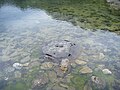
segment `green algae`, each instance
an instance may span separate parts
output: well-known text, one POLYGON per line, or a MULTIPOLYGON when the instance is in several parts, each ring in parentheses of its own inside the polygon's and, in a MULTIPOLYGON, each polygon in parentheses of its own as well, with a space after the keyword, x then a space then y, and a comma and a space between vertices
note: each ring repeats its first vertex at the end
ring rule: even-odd
POLYGON ((6 86, 5 90, 28 90, 30 88, 27 87, 25 82, 21 82, 19 81, 17 82, 13 83, 15 82, 11 82, 6 86))
POLYGON ((99 77, 103 78, 106 82, 107 83, 107 87, 105 87, 110 89, 104 89, 107 90, 113 90, 113 87, 112 87, 114 83, 115 79, 115 76, 113 75, 106 75, 101 72, 103 71, 94 71, 93 74, 94 75, 98 77, 99 77))
POLYGON ((89 80, 89 76, 85 75, 76 75, 74 74, 72 79, 71 80, 70 86, 76 87, 74 88, 77 90, 83 90, 85 83, 89 80))

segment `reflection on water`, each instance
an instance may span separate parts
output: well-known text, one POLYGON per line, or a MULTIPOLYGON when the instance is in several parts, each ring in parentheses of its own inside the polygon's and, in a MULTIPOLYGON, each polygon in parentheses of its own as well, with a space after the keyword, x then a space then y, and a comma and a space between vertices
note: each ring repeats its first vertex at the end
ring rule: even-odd
POLYGON ((85 30, 79 27, 74 26, 70 23, 63 21, 52 19, 52 17, 46 14, 46 12, 40 9, 34 9, 28 8, 24 10, 11 5, 5 5, 0 8, 0 90, 119 90, 120 88, 120 50, 120 36, 116 35, 115 33, 111 33, 107 31, 100 30, 93 32, 89 30, 85 30), (51 61, 47 61, 43 56, 41 48, 47 43, 53 40, 68 40, 73 41, 79 44, 80 48, 80 53, 79 57, 75 60, 70 61, 69 66, 71 66, 66 68, 69 70, 60 69, 60 66, 65 65, 61 63, 55 63, 51 61))

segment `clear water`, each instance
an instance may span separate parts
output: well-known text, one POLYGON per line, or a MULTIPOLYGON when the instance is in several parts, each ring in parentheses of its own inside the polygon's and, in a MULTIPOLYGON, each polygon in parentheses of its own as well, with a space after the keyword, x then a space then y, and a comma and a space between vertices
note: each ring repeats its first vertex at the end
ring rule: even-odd
MULTIPOLYGON (((28 6, 28 8, 24 9, 17 7, 13 4, 3 4, 0 8, 0 90, 120 90, 120 69, 120 36, 113 32, 98 30, 93 32, 92 30, 83 30, 85 29, 78 27, 80 26, 75 26, 69 22, 60 20, 53 19, 53 17, 47 14, 45 10, 44 9, 36 8, 32 8, 28 6), (42 48, 45 44, 46 43, 51 41, 53 40, 68 40, 73 41, 79 44, 80 48, 80 55, 77 60, 81 60, 87 63, 84 65, 78 65, 80 64, 73 62, 75 61, 74 59, 71 63, 71 68, 70 72, 65 72, 65 75, 61 76, 57 75, 58 72, 54 68, 59 68, 59 64, 55 67, 46 69, 41 68, 43 64, 44 63, 48 61, 44 60, 43 60, 41 47, 42 48), (104 85, 104 83, 100 84, 93 84, 91 81, 91 77, 94 76, 101 78, 106 81, 104 85), (88 66, 92 71, 92 73, 82 74, 81 72, 81 68, 88 66), (15 69, 13 66, 14 63, 19 63, 27 66, 24 66, 20 69, 15 69), (102 72, 105 69, 108 69, 113 73, 109 75, 102 72), (38 86, 34 82, 35 80, 39 80, 42 79, 43 84, 39 84, 37 81, 38 86), (102 88, 101 85, 105 86, 105 88, 102 88), (39 76, 43 74, 43 78, 39 76), (44 80, 44 78, 46 78, 49 80, 44 80), (50 76, 51 72, 53 75, 50 76), (26 64, 29 63, 29 65, 26 64)), ((64 72, 59 72, 62 73, 64 72)))

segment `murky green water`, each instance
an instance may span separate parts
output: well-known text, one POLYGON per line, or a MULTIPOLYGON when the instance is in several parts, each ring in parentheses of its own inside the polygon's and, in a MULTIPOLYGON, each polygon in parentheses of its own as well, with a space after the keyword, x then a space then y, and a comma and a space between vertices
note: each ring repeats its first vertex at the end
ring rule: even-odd
POLYGON ((0 11, 0 90, 120 90, 120 36, 115 33, 104 30, 100 30, 104 27, 112 31, 116 30, 118 34, 120 27, 120 21, 119 12, 115 11, 108 13, 106 4, 102 0, 97 3, 96 4, 96 0, 94 0, 94 4, 86 4, 87 0, 82 1, 74 0, 76 1, 68 0, 63 1, 55 0, 57 1, 51 0, 53 1, 43 0, 8 0, 8 1, 0 0, 0 11), (46 60, 43 55, 42 48, 47 43, 55 40, 67 40, 72 41, 76 43, 80 46, 80 51, 79 49, 80 55, 75 60, 71 60, 66 70, 61 70, 61 63, 57 63, 50 61, 46 60), (90 27, 82 25, 86 22, 77 24, 78 26, 74 26, 75 21, 70 19, 76 19, 80 18, 83 19, 83 17, 89 21, 91 21, 90 27), (111 26, 107 26, 101 22, 107 20, 111 26), (88 17, 92 8, 94 14, 90 16, 94 17, 88 17), (93 20, 101 15, 106 15, 101 17, 97 20, 93 20), (79 27, 79 24, 84 27, 89 29, 84 29, 79 27), (84 7, 90 10, 84 11, 84 7), (94 5, 97 4, 94 9, 91 5, 95 6, 94 5), (95 26, 95 23, 98 24, 98 27, 95 26), (96 29, 95 31, 90 29, 92 28, 96 29), (16 63, 21 65, 16 66, 15 65, 16 63), (83 6, 79 6, 80 2, 83 6), (101 6, 98 5, 103 5, 103 9, 101 6), (96 13, 96 8, 98 9, 96 13), (82 17, 77 17, 80 15, 82 17))

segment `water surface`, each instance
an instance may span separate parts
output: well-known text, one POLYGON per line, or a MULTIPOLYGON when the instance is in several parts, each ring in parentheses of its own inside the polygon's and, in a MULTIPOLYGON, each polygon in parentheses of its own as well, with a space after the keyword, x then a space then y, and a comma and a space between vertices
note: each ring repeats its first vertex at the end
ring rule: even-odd
POLYGON ((119 90, 120 78, 119 73, 120 75, 120 46, 120 36, 115 33, 109 32, 110 31, 97 30, 93 32, 92 30, 88 29, 86 30, 77 26, 75 26, 71 23, 66 21, 58 20, 54 19, 53 16, 49 15, 48 14, 43 8, 33 8, 29 6, 27 8, 23 9, 19 7, 17 7, 13 4, 3 4, 0 9, 0 90, 89 90, 85 87, 92 88, 92 90, 119 90), (46 70, 41 68, 43 64, 43 63, 48 62, 47 61, 43 59, 42 52, 41 48, 45 45, 45 43, 52 41, 53 40, 68 40, 73 41, 79 44, 80 48, 80 56, 76 59, 87 63, 83 65, 72 61, 71 65, 71 69, 70 72, 65 73, 65 75, 61 76, 57 75, 59 71, 59 73, 63 73, 58 70, 57 72, 56 67, 59 68, 58 64, 55 68, 54 65, 51 69, 49 66, 46 70), (104 84, 105 88, 101 88, 100 84, 96 85, 92 85, 90 81, 92 76, 96 76, 105 80, 106 84, 104 84), (92 73, 84 74, 80 73, 81 68, 88 66, 92 71, 92 73), (27 65, 19 69, 15 69, 13 66, 14 63, 19 63, 25 65, 27 65), (37 86, 34 82, 36 79, 39 80, 39 78, 44 80, 45 83, 41 84, 37 86), (113 73, 109 75, 105 74, 101 71, 104 69, 108 69, 113 73), (44 79, 44 78, 48 78, 48 80, 44 79), (36 87, 33 89, 34 85, 36 87), (29 63, 29 65, 26 64, 29 63), (43 76, 40 75, 43 74, 43 76), (52 76, 49 75, 52 74, 52 76), (53 79, 55 78, 56 80, 53 79))

